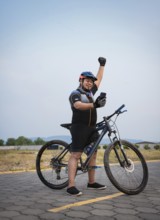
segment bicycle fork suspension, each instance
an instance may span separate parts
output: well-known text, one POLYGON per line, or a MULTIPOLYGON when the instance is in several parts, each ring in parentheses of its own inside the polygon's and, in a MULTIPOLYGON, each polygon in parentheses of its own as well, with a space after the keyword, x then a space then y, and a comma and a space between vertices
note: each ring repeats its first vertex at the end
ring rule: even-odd
POLYGON ((119 162, 121 166, 121 167, 125 167, 124 166, 125 161, 128 167, 129 166, 131 165, 125 153, 122 145, 120 141, 118 140, 117 142, 121 153, 122 153, 124 160, 122 161, 120 157, 117 149, 115 145, 114 147, 114 151, 119 162))

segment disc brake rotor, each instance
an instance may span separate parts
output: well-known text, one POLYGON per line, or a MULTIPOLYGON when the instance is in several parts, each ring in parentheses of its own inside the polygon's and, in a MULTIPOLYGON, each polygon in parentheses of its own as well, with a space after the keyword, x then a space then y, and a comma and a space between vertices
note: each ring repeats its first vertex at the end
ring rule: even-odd
POLYGON ((126 162, 124 166, 124 167, 126 171, 131 173, 132 172, 134 171, 134 164, 132 160, 130 159, 128 159, 129 164, 128 166, 126 162))

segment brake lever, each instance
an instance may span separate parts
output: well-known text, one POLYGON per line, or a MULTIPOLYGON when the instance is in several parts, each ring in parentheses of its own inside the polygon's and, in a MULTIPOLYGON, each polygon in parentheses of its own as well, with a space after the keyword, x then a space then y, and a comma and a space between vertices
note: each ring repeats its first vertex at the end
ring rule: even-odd
POLYGON ((122 111, 120 111, 120 114, 128 111, 126 110, 122 111))

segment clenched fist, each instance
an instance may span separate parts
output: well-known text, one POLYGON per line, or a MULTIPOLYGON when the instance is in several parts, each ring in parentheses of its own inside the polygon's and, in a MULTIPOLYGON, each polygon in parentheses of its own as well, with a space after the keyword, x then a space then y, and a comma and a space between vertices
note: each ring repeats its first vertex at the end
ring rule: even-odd
POLYGON ((98 60, 100 64, 100 66, 105 66, 106 60, 106 58, 100 57, 99 56, 98 60))

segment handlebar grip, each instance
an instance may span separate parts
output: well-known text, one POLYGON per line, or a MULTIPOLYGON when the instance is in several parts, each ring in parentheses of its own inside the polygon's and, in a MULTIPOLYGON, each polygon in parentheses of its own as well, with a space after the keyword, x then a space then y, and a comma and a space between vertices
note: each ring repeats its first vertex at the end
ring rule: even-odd
POLYGON ((124 103, 122 106, 118 108, 115 112, 117 115, 118 111, 119 113, 121 109, 125 107, 124 103))

